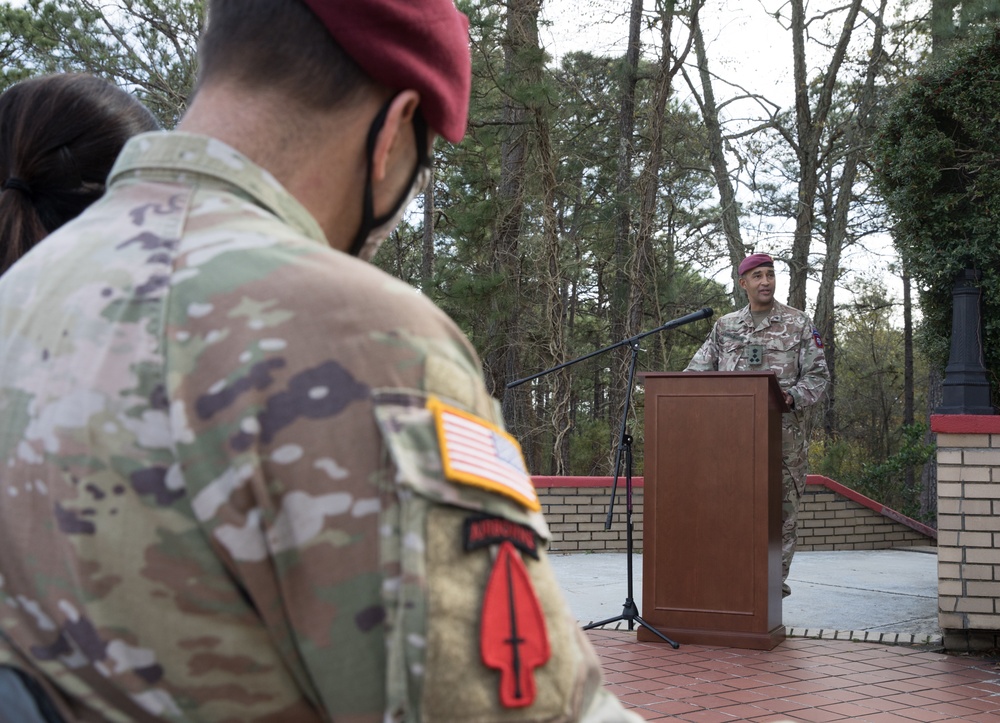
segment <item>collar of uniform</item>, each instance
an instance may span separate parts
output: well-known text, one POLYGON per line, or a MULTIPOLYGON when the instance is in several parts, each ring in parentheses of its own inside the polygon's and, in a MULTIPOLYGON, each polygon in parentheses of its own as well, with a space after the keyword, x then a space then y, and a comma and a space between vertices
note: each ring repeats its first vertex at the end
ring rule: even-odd
POLYGON ((213 184, 245 196, 252 202, 266 209, 308 237, 327 244, 326 236, 315 219, 271 174, 225 143, 211 137, 175 131, 141 134, 129 140, 121 152, 109 176, 108 185, 130 178, 182 182, 185 176, 198 175, 200 182, 213 184))
MULTIPOLYGON (((739 311, 742 321, 752 329, 756 329, 757 325, 753 318, 753 317, 749 304, 739 311)), ((780 313, 778 308, 779 302, 775 301, 767 318, 768 323, 775 319, 780 313)))

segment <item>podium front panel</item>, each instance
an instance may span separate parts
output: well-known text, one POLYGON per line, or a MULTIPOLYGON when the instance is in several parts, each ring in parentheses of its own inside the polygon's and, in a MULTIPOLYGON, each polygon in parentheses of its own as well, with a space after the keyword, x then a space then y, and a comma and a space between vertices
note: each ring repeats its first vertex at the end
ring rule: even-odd
MULTIPOLYGON (((769 649, 785 638, 781 620, 781 561, 780 398, 771 374, 646 374, 645 475, 642 619, 677 641, 769 649)), ((656 641, 657 637, 640 629, 640 639, 656 641)))
POLYGON ((657 579, 656 607, 680 612, 696 612, 752 615, 754 611, 753 536, 755 509, 754 490, 747 495, 733 493, 739 486, 748 482, 747 470, 752 469, 753 431, 749 425, 720 428, 719 420, 751 417, 754 412, 755 397, 743 394, 724 398, 716 395, 660 396, 655 398, 658 432, 656 439, 659 456, 672 458, 668 462, 671 473, 667 479, 657 479, 655 509, 645 508, 647 517, 651 512, 659 523, 664 523, 663 540, 671 543, 657 545, 658 568, 676 571, 674 576, 663 575, 657 579), (711 573, 723 569, 729 570, 725 580, 711 573), (671 424, 669 420, 686 419, 685 424, 671 424), (693 555, 697 557, 699 565, 688 564, 693 555), (732 450, 748 450, 748 454, 735 454, 732 450), (706 443, 712 445, 706 455, 706 443))

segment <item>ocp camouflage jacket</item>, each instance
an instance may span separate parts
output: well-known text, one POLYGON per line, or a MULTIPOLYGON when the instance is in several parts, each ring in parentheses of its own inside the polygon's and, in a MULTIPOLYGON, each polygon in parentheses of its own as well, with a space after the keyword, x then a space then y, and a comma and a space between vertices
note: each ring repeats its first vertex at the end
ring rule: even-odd
POLYGON ((123 149, 103 199, 40 244, 0 280, 0 664, 16 665, 45 686, 70 721, 192 721, 575 720, 635 720, 601 685, 597 658, 565 606, 544 552, 549 535, 516 443, 504 434, 474 351, 453 323, 417 291, 375 268, 330 248, 317 222, 272 176, 220 141, 180 133, 137 136, 123 149), (525 707, 501 706, 501 671, 484 664, 481 651, 491 646, 504 664, 534 643, 537 661, 542 629, 552 650, 544 665, 530 671, 537 693, 525 707), (516 574, 522 561, 528 577, 515 577, 519 610, 502 594, 486 595, 498 550, 516 574), (454 422, 474 439, 447 447, 454 422), (534 641, 504 631, 530 621, 534 641), (506 613, 483 619, 487 597, 506 613), (543 624, 522 609, 537 598, 543 624))
POLYGON ((772 311, 764 321, 755 326, 749 306, 724 316, 717 320, 709 336, 684 371, 774 371, 781 388, 792 396, 795 410, 799 410, 820 400, 829 382, 829 375, 820 335, 805 313, 775 301, 772 311))

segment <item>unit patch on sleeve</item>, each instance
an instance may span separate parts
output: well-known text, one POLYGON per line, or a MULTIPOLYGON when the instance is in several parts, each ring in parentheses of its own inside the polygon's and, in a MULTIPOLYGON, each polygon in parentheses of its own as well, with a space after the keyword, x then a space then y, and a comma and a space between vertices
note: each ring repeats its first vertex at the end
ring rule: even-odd
POLYGON ((428 407, 434 415, 445 475, 451 481, 485 489, 507 496, 533 511, 539 511, 541 506, 524 462, 520 446, 513 437, 485 420, 455 407, 447 405, 432 397, 428 402, 428 407))
POLYGON ((813 338, 815 343, 818 348, 823 348, 824 344, 821 336, 817 329, 814 327, 812 331, 813 338))
POLYGON ((508 542, 512 544, 519 550, 537 560, 539 556, 537 537, 533 529, 504 518, 488 515, 478 515, 464 519, 464 549, 468 552, 504 542, 508 542))
POLYGON ((531 706, 537 696, 534 669, 548 662, 551 652, 544 614, 525 565, 511 543, 503 542, 501 546, 485 591, 482 612, 480 638, 482 660, 485 665, 500 671, 499 696, 502 705, 507 708, 518 708, 531 706))

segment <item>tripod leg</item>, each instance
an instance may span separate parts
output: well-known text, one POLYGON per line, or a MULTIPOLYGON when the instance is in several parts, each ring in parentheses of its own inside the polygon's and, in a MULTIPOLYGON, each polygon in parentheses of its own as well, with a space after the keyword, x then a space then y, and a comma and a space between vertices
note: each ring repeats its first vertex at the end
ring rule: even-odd
POLYGON ((597 622, 593 622, 583 627, 584 630, 587 630, 604 626, 619 621, 627 621, 629 624, 629 630, 633 629, 633 621, 638 615, 638 610, 632 598, 627 598, 624 603, 623 607, 623 611, 620 615, 597 622))
POLYGON ((648 630, 656 635, 664 641, 671 645, 675 649, 679 648, 679 644, 668 637, 658 630, 647 623, 640 617, 636 614, 635 621, 648 630))
POLYGON ((624 615, 620 615, 615 617, 607 619, 597 622, 593 622, 583 627, 584 630, 588 630, 601 627, 616 622, 621 621, 626 619, 624 615))
POLYGON ((637 607, 634 601, 630 598, 625 601, 622 615, 617 616, 583 626, 583 630, 588 630, 601 627, 615 622, 624 621, 628 622, 629 626, 629 630, 633 630, 633 623, 635 622, 639 624, 656 635, 675 649, 679 648, 679 643, 674 641, 646 622, 639 616, 637 607))

